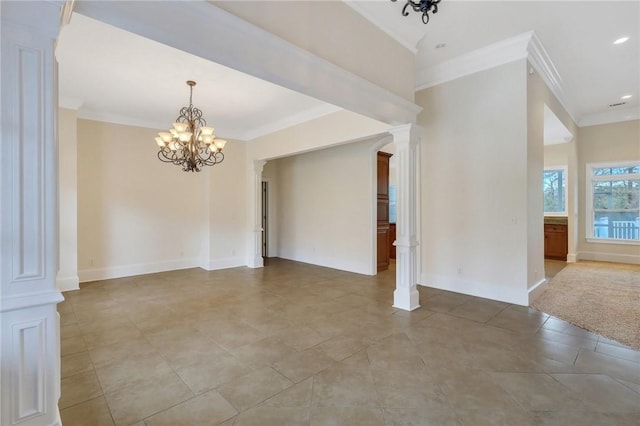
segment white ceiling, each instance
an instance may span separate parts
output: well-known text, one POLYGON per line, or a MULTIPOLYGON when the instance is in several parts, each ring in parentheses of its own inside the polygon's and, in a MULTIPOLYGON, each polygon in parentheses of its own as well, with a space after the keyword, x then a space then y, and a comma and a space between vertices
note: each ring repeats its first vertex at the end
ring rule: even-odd
POLYGON ((622 108, 629 112, 638 107, 640 95, 640 1, 476 1, 442 0, 437 14, 432 14, 428 25, 422 24, 419 13, 411 11, 406 18, 400 14, 406 1, 370 0, 366 1, 347 1, 353 8, 416 53, 416 75, 420 75, 420 71, 443 63, 461 55, 529 31, 534 31, 544 46, 564 83, 566 95, 576 108, 574 114, 578 120, 589 115, 610 112, 609 104, 620 102, 621 96, 628 94, 634 96, 622 108), (613 41, 623 36, 630 36, 630 41, 620 45, 613 45, 613 41), (447 43, 445 48, 435 49, 438 43, 447 43))
MULTIPOLYGON (((60 66, 59 71, 61 106, 79 107, 79 117, 164 129, 174 120, 180 108, 188 103, 187 78, 199 82, 194 91, 194 105, 203 110, 204 116, 220 137, 247 140, 339 110, 334 106, 75 13, 70 24, 63 28, 56 52, 60 66)), ((566 96, 576 108, 572 113, 576 119, 598 116, 609 122, 638 116, 640 95, 640 1, 605 2, 597 1, 476 1, 442 0, 438 14, 432 16, 428 25, 423 25, 417 12, 404 17, 400 14, 405 0, 346 1, 352 7, 416 53, 416 74, 483 47, 534 30, 563 79, 566 96), (620 102, 620 97, 627 94, 633 95, 623 107, 610 108, 609 104, 620 102), (611 42, 624 35, 631 37, 627 43, 615 46, 611 42), (445 48, 435 49, 437 43, 447 43, 445 48)))
POLYGON ((61 106, 78 108, 78 117, 155 128, 168 128, 175 120, 181 107, 189 104, 189 90, 185 80, 194 80, 193 105, 203 110, 203 116, 220 137, 247 140, 336 111, 340 108, 187 53, 78 14, 73 14, 71 23, 63 28, 56 51, 59 64, 59 89, 61 106))

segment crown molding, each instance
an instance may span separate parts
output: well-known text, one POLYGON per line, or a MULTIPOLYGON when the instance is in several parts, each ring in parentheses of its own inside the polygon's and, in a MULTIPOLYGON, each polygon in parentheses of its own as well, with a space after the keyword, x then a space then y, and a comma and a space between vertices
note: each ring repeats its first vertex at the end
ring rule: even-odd
POLYGON ((391 26, 383 24, 357 2, 348 0, 343 0, 344 3, 385 33, 401 45, 413 53, 414 55, 418 53, 417 44, 423 37, 421 33, 415 43, 412 43, 398 33, 392 30, 391 26))
POLYGON ((157 130, 166 128, 171 123, 162 123, 158 122, 141 120, 133 117, 97 111, 89 109, 82 108, 77 111, 77 118, 116 124, 139 127, 157 130))
POLYGON ((59 107, 62 108, 69 109, 77 111, 81 108, 84 102, 84 101, 79 99, 73 98, 63 97, 59 97, 58 104, 59 107))
MULTIPOLYGON (((134 117, 116 114, 84 108, 77 109, 77 118, 82 119, 114 124, 129 126, 152 129, 156 131, 170 127, 171 122, 150 121, 141 119, 134 117)), ((226 139, 230 139, 244 141, 243 137, 244 133, 237 129, 225 129, 218 126, 216 134, 220 135, 226 139)))
POLYGON ((531 36, 527 48, 528 59, 530 63, 538 73, 559 102, 575 123, 578 123, 578 111, 574 104, 568 98, 562 78, 535 32, 530 32, 531 36))
POLYGON ((527 48, 534 32, 528 32, 481 48, 457 57, 426 69, 418 70, 416 77, 417 77, 416 91, 422 90, 431 87, 475 73, 515 61, 527 57, 527 48))
POLYGON ((640 120, 640 106, 623 108, 597 113, 590 114, 582 116, 578 124, 581 127, 613 123, 636 120, 640 120))
POLYGON ((423 70, 417 71, 417 78, 416 91, 421 90, 475 73, 526 58, 573 120, 577 123, 578 111, 574 104, 567 97, 563 80, 541 42, 533 30, 519 35, 484 47, 423 70))
MULTIPOLYGON (((237 129, 226 129, 226 131, 220 132, 225 138, 243 141, 247 141, 287 128, 316 119, 343 109, 330 104, 326 104, 310 109, 306 110, 267 125, 245 131, 237 129)), ((156 130, 165 128, 171 123, 162 123, 159 121, 151 121, 139 119, 134 117, 116 114, 84 108, 82 108, 82 101, 77 99, 67 98, 60 98, 58 107, 75 110, 78 118, 115 124, 147 128, 156 130)))

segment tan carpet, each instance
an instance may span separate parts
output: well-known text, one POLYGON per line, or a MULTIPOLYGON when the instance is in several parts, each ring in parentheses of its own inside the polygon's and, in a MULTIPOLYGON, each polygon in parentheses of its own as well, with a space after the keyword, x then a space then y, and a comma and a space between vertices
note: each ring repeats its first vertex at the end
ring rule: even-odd
POLYGON ((632 265, 597 262, 580 262, 568 265, 549 282, 543 294, 531 304, 534 308, 567 321, 580 327, 640 350, 640 265, 632 265))

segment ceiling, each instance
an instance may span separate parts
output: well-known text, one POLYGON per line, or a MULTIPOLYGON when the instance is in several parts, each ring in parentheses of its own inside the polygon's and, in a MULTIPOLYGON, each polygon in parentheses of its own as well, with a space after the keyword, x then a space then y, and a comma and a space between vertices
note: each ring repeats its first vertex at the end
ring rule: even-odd
MULTIPOLYGON (((154 128, 166 128, 175 120, 179 108, 189 103, 186 79, 198 81, 193 97, 194 105, 203 110, 204 116, 220 137, 248 140, 337 111, 337 107, 81 15, 73 14, 71 23, 63 28, 56 52, 59 63, 60 100, 62 106, 77 108, 79 117, 154 128)), ((575 108, 571 113, 579 122, 586 117, 600 116, 605 121, 638 118, 640 109, 640 1, 605 2, 583 1, 472 1, 442 0, 438 14, 432 16, 428 25, 423 25, 417 12, 405 17, 401 16, 403 1, 370 0, 345 2, 416 53, 416 74, 486 46, 533 30, 541 41, 562 79, 566 96, 575 108), (608 105, 621 102, 622 95, 633 95, 624 105, 612 108, 608 105), (629 42, 613 46, 613 40, 629 35, 629 42), (446 47, 435 49, 438 43, 445 43, 446 47)))
POLYGON ((78 14, 74 13, 70 24, 64 27, 59 38, 56 53, 59 64, 59 90, 61 106, 78 109, 78 117, 160 129, 167 128, 174 122, 182 106, 187 106, 189 101, 189 88, 186 84, 187 79, 197 81, 193 95, 193 104, 203 111, 203 116, 221 138, 248 140, 340 110, 340 108, 140 36, 78 14))
POLYGON ((416 53, 416 73, 478 49, 529 31, 535 32, 562 78, 566 95, 577 111, 571 111, 578 121, 585 116, 610 112, 610 104, 621 102, 621 96, 632 95, 625 105, 615 107, 632 113, 638 108, 640 95, 640 1, 476 1, 442 0, 437 14, 432 14, 428 25, 422 24, 419 13, 411 11, 408 17, 401 16, 404 0, 394 3, 387 0, 369 0, 365 1, 346 1, 350 6, 416 53), (623 36, 631 37, 626 43, 614 46, 613 41, 623 36), (440 43, 447 44, 442 48, 435 48, 440 43))

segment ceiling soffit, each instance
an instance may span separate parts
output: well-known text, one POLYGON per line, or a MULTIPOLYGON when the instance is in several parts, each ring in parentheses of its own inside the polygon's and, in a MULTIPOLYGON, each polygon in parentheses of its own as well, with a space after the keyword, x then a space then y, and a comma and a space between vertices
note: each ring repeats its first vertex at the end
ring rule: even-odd
POLYGON ((76 3, 76 12, 142 36, 295 91, 383 122, 394 125, 414 122, 421 108, 413 103, 306 51, 205 1, 175 2, 104 2, 82 1, 76 3), (194 31, 182 32, 167 32, 165 28, 191 27, 194 31))

